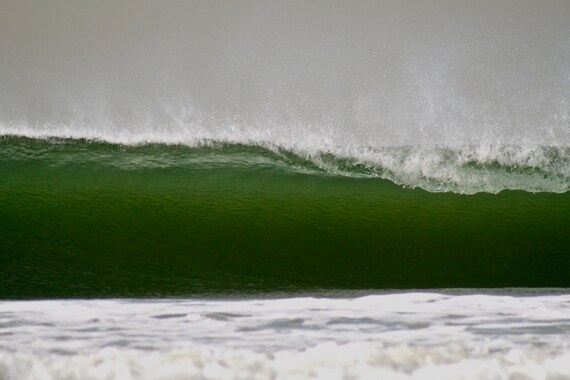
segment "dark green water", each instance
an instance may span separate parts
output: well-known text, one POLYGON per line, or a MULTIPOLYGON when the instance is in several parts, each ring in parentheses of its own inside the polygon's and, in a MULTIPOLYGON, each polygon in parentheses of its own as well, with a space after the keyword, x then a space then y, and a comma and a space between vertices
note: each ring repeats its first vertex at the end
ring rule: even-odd
POLYGON ((286 151, 278 152, 253 146, 227 145, 194 148, 158 145, 133 147, 74 140, 46 141, 7 137, 0 139, 0 298, 175 296, 192 296, 320 289, 479 287, 570 287, 570 193, 530 193, 522 191, 504 191, 497 194, 430 193, 424 190, 405 188, 381 178, 362 178, 327 174, 309 161, 286 151))

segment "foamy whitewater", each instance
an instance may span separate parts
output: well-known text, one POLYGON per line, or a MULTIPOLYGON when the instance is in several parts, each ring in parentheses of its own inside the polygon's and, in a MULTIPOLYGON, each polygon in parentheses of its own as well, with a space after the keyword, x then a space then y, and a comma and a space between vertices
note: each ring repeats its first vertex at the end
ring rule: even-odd
POLYGON ((25 301, 0 304, 0 378, 5 380, 51 379, 351 379, 570 379, 570 295, 447 295, 435 293, 404 293, 338 299, 322 298, 260 299, 256 300, 161 300, 25 301))

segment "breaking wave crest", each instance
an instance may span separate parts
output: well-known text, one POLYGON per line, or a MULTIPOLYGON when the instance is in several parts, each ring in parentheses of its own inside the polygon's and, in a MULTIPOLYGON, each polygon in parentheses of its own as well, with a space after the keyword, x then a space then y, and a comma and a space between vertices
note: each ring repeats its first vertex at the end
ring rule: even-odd
POLYGON ((182 168, 223 166, 243 169, 261 167, 325 175, 366 178, 382 178, 408 188, 419 188, 432 192, 453 192, 461 194, 472 194, 480 192, 495 193, 505 190, 521 190, 529 192, 545 192, 562 193, 570 190, 570 147, 491 144, 452 146, 438 145, 374 146, 333 145, 323 142, 315 144, 247 139, 218 139, 197 138, 178 141, 160 140, 133 140, 127 143, 97 139, 51 137, 35 138, 7 135, 0 139, 0 157, 4 162, 17 160, 32 161, 42 160, 45 164, 62 166, 66 164, 79 165, 110 166, 124 169, 177 167, 182 168))

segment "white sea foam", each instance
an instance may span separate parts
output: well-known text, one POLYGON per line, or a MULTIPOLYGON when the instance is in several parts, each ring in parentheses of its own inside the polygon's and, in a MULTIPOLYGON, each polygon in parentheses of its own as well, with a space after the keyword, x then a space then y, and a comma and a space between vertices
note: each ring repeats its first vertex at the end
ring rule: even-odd
POLYGON ((165 379, 188 378, 219 379, 435 379, 520 379, 570 379, 570 324, 569 319, 570 295, 520 296, 470 295, 454 296, 431 293, 406 293, 347 299, 305 298, 265 300, 166 300, 36 301, 3 302, 0 307, 0 379, 165 379))

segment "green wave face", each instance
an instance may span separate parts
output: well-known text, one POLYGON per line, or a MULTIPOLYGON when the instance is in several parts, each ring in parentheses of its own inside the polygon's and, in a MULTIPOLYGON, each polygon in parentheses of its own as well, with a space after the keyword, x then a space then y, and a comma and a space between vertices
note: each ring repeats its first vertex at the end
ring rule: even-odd
MULTIPOLYGON (((0 139, 0 242, 0 298, 154 296, 180 296, 332 288, 524 287, 570 286, 570 194, 568 190, 568 150, 544 148, 531 154, 518 147, 505 147, 496 160, 457 159, 470 156, 469 149, 432 148, 432 152, 449 155, 452 163, 477 174, 482 188, 494 186, 492 192, 480 192, 463 182, 435 184, 432 177, 406 179, 404 170, 352 157, 339 156, 328 152, 310 153, 261 144, 250 145, 210 142, 186 146, 151 145, 127 146, 81 140, 37 140, 9 137, 0 139), (517 154, 519 164, 510 166, 507 158, 517 154), (512 186, 497 187, 497 178, 512 186), (463 188, 473 195, 450 191, 463 188), (535 187, 524 188, 522 184, 535 183, 535 187)), ((392 163, 418 153, 407 148, 389 148, 376 155, 388 155, 392 149, 392 163)))

